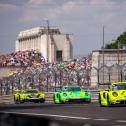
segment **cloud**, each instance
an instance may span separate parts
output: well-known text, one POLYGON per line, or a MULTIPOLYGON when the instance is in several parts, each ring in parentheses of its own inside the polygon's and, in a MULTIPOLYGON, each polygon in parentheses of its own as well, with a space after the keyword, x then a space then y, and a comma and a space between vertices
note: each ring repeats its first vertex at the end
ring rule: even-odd
POLYGON ((65 19, 75 21, 72 19, 75 19, 79 21, 80 18, 82 22, 95 22, 92 24, 96 23, 103 24, 107 23, 115 18, 121 10, 126 10, 124 5, 122 4, 118 5, 114 0, 68 0, 64 1, 64 0, 62 2, 58 0, 57 1, 57 3, 56 4, 56 0, 28 0, 28 1, 23 8, 23 14, 19 20, 21 22, 38 21, 43 18, 47 18, 49 19, 56 20, 57 18, 62 19, 60 18, 67 20, 65 19))
POLYGON ((75 2, 71 1, 70 1, 66 3, 60 8, 64 11, 67 12, 68 12, 72 10, 75 6, 75 2))
POLYGON ((43 16, 47 13, 47 6, 49 6, 51 4, 52 0, 28 0, 28 2, 23 6, 22 7, 22 11, 23 11, 22 15, 18 21, 21 22, 26 22, 37 21, 46 16, 43 16), (46 13, 44 13, 45 11, 46 13))
POLYGON ((20 18, 19 21, 20 22, 26 22, 33 21, 37 21, 38 19, 39 18, 37 13, 39 13, 37 11, 33 10, 29 10, 25 11, 25 14, 23 15, 24 16, 20 18))
POLYGON ((91 5, 95 5, 104 4, 104 5, 109 3, 106 1, 108 0, 91 0, 90 3, 91 5))
POLYGON ((16 10, 18 8, 14 5, 10 4, 4 4, 0 3, 0 13, 12 11, 16 10))
POLYGON ((48 18, 53 18, 53 19, 63 14, 71 12, 75 7, 76 6, 76 2, 74 1, 69 1, 65 3, 60 6, 59 6, 54 9, 50 10, 50 12, 48 14, 48 18))
POLYGON ((47 4, 49 4, 53 1, 51 0, 29 0, 27 3, 27 5, 33 6, 37 6, 47 4))
POLYGON ((36 20, 43 16, 49 19, 53 19, 54 20, 59 17, 61 16, 65 16, 65 14, 72 14, 74 10, 75 12, 77 7, 79 11, 80 7, 81 6, 77 6, 82 4, 85 3, 83 0, 73 1, 75 0, 61 1, 57 0, 57 2, 53 0, 29 0, 24 7, 25 9, 24 8, 24 13, 21 19, 20 18, 20 22, 22 19, 22 22, 28 21, 26 22, 36 20), (34 13, 31 13, 32 11, 34 13), (31 12, 30 11, 31 9, 31 12))

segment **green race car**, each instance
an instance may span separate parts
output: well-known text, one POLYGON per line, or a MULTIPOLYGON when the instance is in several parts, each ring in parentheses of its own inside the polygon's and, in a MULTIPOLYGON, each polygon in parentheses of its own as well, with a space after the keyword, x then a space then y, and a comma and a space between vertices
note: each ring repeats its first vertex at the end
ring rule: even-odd
POLYGON ((62 91, 58 92, 55 92, 53 95, 53 99, 54 103, 60 104, 61 103, 76 102, 83 102, 81 103, 85 102, 89 102, 90 104, 91 100, 91 96, 90 92, 86 91, 83 91, 80 86, 75 86, 69 85, 67 86, 63 86, 62 91))
POLYGON ((117 105, 121 105, 126 104, 126 82, 115 82, 110 85, 110 89, 109 90, 101 91, 100 90, 99 97, 99 102, 100 106, 106 106, 117 105))
POLYGON ((15 94, 14 93, 14 97, 15 103, 19 103, 30 102, 34 102, 39 103, 37 102, 43 103, 45 101, 45 97, 44 93, 40 92, 36 89, 25 89, 27 90, 23 90, 15 94))

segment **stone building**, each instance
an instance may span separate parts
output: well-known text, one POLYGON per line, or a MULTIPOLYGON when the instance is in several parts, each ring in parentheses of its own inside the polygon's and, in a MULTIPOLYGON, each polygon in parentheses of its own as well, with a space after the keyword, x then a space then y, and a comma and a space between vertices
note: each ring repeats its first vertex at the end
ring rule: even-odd
POLYGON ((31 49, 40 51, 46 60, 47 61, 51 62, 56 61, 67 61, 73 58, 73 43, 72 45, 73 39, 72 41, 73 36, 69 34, 62 34, 59 30, 58 28, 54 27, 50 27, 49 29, 45 27, 38 27, 30 29, 23 31, 21 31, 18 35, 16 42, 16 51, 18 51, 31 50, 31 49))
POLYGON ((91 79, 91 83, 96 83, 94 84, 99 83, 101 84, 106 83, 110 83, 114 81, 126 81, 126 50, 124 49, 106 49, 102 50, 96 50, 92 51, 92 62, 91 79))

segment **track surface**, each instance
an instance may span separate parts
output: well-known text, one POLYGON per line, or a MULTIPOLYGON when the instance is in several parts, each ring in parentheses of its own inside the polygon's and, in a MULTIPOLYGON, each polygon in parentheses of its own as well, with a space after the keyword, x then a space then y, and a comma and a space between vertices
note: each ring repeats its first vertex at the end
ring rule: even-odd
MULTIPOLYGON (((118 107, 98 107, 100 106, 96 103, 86 104, 67 104, 55 105, 51 103, 48 103, 44 104, 31 104, 13 105, 8 105, 4 106, 4 110, 2 110, 0 111, 15 113, 20 113, 26 115, 31 115, 39 117, 46 117, 52 120, 55 120, 69 122, 73 124, 77 124, 77 126, 92 126, 92 124, 94 125, 103 126, 101 125, 110 126, 126 126, 126 106, 118 107), (91 125, 88 125, 89 124, 91 125)), ((0 106, 1 110, 2 108, 2 106, 0 106)))

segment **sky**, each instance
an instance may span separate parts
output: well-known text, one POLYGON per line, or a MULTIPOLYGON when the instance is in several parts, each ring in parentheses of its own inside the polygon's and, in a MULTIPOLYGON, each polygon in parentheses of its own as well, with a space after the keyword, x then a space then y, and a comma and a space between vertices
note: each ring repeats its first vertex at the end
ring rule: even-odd
POLYGON ((121 34, 126 31, 126 0, 0 0, 0 54, 5 54, 10 53, 15 51, 15 41, 17 38, 18 33, 23 30, 40 26, 46 26, 47 24, 45 20, 44 21, 45 18, 49 20, 50 27, 51 26, 57 26, 63 34, 64 33, 68 33, 73 34, 73 38, 74 56, 81 56, 86 55, 90 53, 94 50, 100 49, 102 47, 103 39, 103 25, 104 27, 104 38, 105 44, 110 42, 116 39, 121 34))

